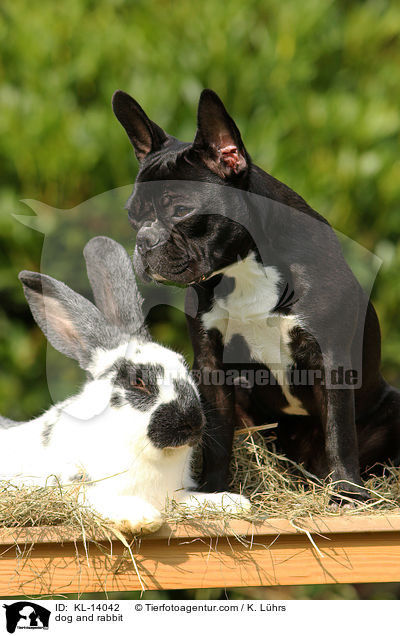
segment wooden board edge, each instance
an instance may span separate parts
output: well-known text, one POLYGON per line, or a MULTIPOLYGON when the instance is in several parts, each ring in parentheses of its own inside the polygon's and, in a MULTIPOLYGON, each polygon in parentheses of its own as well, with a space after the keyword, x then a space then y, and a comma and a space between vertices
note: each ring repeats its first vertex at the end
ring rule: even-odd
MULTIPOLYGON (((342 533, 400 532, 400 509, 399 514, 381 515, 351 515, 325 516, 290 520, 278 518, 271 518, 261 522, 250 522, 245 520, 233 519, 228 521, 193 519, 189 522, 172 524, 165 524, 155 533, 141 537, 141 541, 180 539, 226 536, 231 537, 245 537, 288 535, 292 535, 308 533, 324 535, 342 533)), ((35 543, 57 543, 89 541, 120 541, 110 530, 97 530, 94 535, 83 537, 81 530, 70 529, 63 526, 40 526, 30 527, 0 528, 0 545, 35 543)))

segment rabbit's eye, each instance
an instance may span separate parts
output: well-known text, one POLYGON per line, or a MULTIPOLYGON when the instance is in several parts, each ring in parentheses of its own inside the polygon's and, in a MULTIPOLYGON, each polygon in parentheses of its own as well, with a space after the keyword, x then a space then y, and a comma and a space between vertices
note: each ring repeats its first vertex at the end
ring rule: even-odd
POLYGON ((149 388, 145 383, 142 378, 138 377, 132 377, 130 380, 130 386, 133 388, 141 390, 145 392, 150 393, 150 389, 149 388))

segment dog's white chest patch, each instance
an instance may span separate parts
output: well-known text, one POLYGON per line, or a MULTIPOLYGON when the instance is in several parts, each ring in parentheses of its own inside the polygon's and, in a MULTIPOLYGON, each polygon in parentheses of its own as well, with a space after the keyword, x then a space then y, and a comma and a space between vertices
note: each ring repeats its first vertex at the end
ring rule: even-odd
POLYGON ((300 317, 293 315, 287 316, 272 312, 279 301, 278 285, 281 277, 277 269, 271 266, 265 267, 256 261, 254 253, 251 253, 247 258, 222 270, 224 275, 234 278, 235 286, 230 294, 218 297, 218 285, 215 289, 216 296, 211 310, 202 317, 203 326, 207 330, 215 328, 221 333, 224 345, 228 345, 234 335, 239 335, 244 338, 249 349, 252 359, 268 366, 281 387, 288 404, 283 410, 288 414, 308 415, 300 401, 291 394, 287 377, 287 370, 293 363, 289 346, 289 333, 294 326, 301 326, 300 317))

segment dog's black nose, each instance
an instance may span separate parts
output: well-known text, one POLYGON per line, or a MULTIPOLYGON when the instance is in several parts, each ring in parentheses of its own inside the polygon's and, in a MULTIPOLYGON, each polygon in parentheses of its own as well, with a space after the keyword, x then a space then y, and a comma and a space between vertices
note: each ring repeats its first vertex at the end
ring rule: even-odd
POLYGON ((138 250, 141 254, 145 253, 157 246, 160 242, 160 237, 152 234, 153 233, 138 233, 136 241, 136 245, 138 250))

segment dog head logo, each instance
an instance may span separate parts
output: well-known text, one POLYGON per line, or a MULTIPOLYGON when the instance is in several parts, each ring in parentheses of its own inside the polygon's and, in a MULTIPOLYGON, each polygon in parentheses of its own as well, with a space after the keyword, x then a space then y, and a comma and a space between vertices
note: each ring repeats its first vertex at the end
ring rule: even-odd
POLYGON ((48 629, 49 621, 51 612, 47 609, 35 603, 31 602, 20 601, 8 605, 6 604, 3 605, 6 611, 6 626, 8 633, 13 634, 17 628, 20 629, 48 629))

